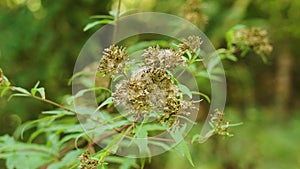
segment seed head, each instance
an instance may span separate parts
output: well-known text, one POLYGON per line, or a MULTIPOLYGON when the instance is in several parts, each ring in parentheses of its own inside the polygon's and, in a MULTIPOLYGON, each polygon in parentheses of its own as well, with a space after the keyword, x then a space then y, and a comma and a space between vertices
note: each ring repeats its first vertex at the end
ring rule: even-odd
POLYGON ((175 51, 171 49, 160 49, 159 45, 155 47, 150 47, 146 50, 144 52, 142 56, 143 58, 144 56, 144 61, 145 65, 149 67, 154 67, 169 70, 169 71, 173 70, 176 66, 180 65, 184 65, 185 61, 182 57, 182 55, 185 53, 181 51, 175 51))
POLYGON ((116 45, 112 45, 108 48, 104 49, 103 53, 103 57, 101 58, 100 63, 98 67, 98 71, 104 73, 105 75, 108 74, 113 74, 123 69, 124 67, 124 63, 125 59, 127 59, 128 55, 126 48, 122 47, 114 46, 116 45))
POLYGON ((99 164, 99 162, 97 160, 93 159, 90 158, 90 153, 86 151, 87 152, 82 153, 78 158, 80 161, 81 162, 80 169, 97 169, 97 167, 99 164))
POLYGON ((255 27, 248 29, 244 29, 238 30, 235 34, 233 38, 233 43, 239 46, 248 46, 252 49, 258 54, 260 55, 263 54, 270 54, 272 51, 272 47, 270 44, 267 31, 263 29, 255 27))
POLYGON ((199 36, 190 36, 186 39, 183 39, 183 43, 179 44, 179 46, 178 46, 181 52, 182 51, 188 51, 186 50, 193 52, 191 53, 195 53, 199 48, 200 50, 200 47, 203 42, 199 36))
POLYGON ((186 19, 192 23, 200 26, 200 28, 204 29, 208 22, 208 18, 203 9, 203 2, 200 0, 187 0, 185 4, 182 6, 181 11, 181 12, 185 19, 186 19))

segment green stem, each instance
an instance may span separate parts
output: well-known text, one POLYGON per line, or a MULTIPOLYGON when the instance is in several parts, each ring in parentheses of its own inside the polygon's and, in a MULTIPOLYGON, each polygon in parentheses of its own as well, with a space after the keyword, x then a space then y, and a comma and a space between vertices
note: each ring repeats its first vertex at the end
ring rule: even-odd
POLYGON ((39 97, 29 94, 23 91, 18 89, 13 86, 12 86, 9 88, 13 91, 21 93, 33 98, 40 101, 47 103, 60 108, 69 112, 71 112, 75 114, 77 114, 77 112, 75 112, 75 111, 68 108, 53 101, 39 97))

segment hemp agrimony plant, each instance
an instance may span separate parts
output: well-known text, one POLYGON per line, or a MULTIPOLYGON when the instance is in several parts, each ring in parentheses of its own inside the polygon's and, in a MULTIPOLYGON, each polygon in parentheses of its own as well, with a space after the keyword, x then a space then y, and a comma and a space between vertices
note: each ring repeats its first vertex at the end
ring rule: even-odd
MULTIPOLYGON (((229 127, 240 125, 230 123, 224 119, 224 112, 217 110, 209 122, 212 130, 203 136, 198 134, 185 139, 187 124, 193 125, 195 123, 191 117, 198 113, 199 103, 205 99, 209 102, 209 97, 187 85, 181 80, 186 71, 197 76, 201 71, 201 52, 202 38, 195 36, 190 36, 171 47, 163 48, 158 45, 151 45, 145 48, 140 55, 141 59, 132 59, 127 48, 113 44, 104 50, 98 68, 98 74, 102 76, 111 77, 110 84, 115 87, 110 88, 104 87, 97 87, 89 89, 89 91, 97 91, 101 90, 98 110, 90 113, 74 109, 74 99, 87 91, 80 91, 74 96, 69 96, 60 104, 48 99, 44 88, 39 86, 39 82, 30 90, 13 85, 0 68, 0 91, 2 98, 9 94, 8 101, 14 97, 30 97, 51 105, 55 106, 57 109, 42 112, 39 119, 25 123, 18 128, 13 136, 5 135, 0 137, 0 158, 5 159, 7 168, 12 169, 26 169, 45 168, 49 169, 72 168, 88 169, 105 168, 110 168, 113 164, 123 169, 136 168, 143 168, 146 162, 145 158, 150 158, 157 149, 169 150, 173 147, 182 154, 186 156, 192 166, 193 162, 188 147, 188 143, 201 142, 214 135, 233 136, 228 131, 229 127), (130 146, 131 157, 140 157, 139 163, 136 158, 127 158, 120 155, 130 146), (89 125, 90 130, 82 130, 83 125, 89 125), (165 133, 167 137, 155 137, 161 133, 165 133), (79 119, 83 116, 85 124, 80 124, 79 119), (92 131, 97 134, 91 136, 92 131)), ((267 32, 259 28, 238 27, 231 30, 227 33, 227 48, 216 50, 222 59, 237 60, 238 56, 244 56, 252 50, 264 58, 272 49, 267 37, 267 32)))

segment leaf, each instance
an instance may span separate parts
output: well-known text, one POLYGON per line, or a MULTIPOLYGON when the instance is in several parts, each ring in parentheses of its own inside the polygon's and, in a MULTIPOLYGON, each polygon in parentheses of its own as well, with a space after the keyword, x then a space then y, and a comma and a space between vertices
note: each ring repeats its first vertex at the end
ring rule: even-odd
POLYGON ((112 19, 113 21, 114 17, 110 15, 94 15, 89 18, 91 19, 112 19))
POLYGON ((40 83, 40 82, 39 80, 31 90, 32 97, 33 96, 37 95, 36 94, 37 91, 41 96, 44 100, 45 98, 45 89, 43 87, 39 88, 38 87, 40 83))
POLYGON ((226 54, 226 58, 232 61, 236 62, 238 60, 236 56, 232 54, 228 54, 227 56, 226 54))
POLYGON ((2 88, 1 95, 0 96, 2 97, 9 91, 10 87, 8 86, 6 86, 6 88, 5 86, 3 90, 2 88))
POLYGON ((30 143, 38 136, 44 132, 46 131, 44 130, 46 129, 42 128, 38 130, 37 130, 30 135, 30 137, 27 142, 30 143))
POLYGON ((203 97, 208 101, 206 102, 210 103, 211 101, 209 97, 210 96, 208 96, 205 94, 201 92, 193 91, 190 93, 199 95, 203 97))
POLYGON ((148 131, 164 131, 168 129, 168 127, 164 126, 163 126, 160 124, 145 124, 143 125, 143 129, 144 129, 148 131))
POLYGON ((100 107, 99 105, 96 110, 93 112, 95 113, 99 110, 106 105, 111 104, 109 103, 113 103, 113 99, 114 98, 111 97, 107 98, 101 105, 100 103, 100 107))
POLYGON ((145 156, 150 153, 148 146, 148 140, 147 138, 148 134, 147 130, 144 129, 143 125, 140 125, 137 130, 135 136, 136 138, 133 139, 134 143, 138 146, 140 154, 140 156, 144 157, 145 156))
POLYGON ((78 91, 74 97, 77 98, 82 96, 87 92, 100 90, 104 90, 110 93, 111 93, 111 90, 107 89, 109 88, 101 87, 92 87, 94 88, 90 88, 81 90, 79 92, 78 91))
POLYGON ((12 87, 12 90, 17 91, 17 92, 29 95, 31 95, 31 93, 25 89, 20 87, 12 87))
POLYGON ((141 169, 144 169, 146 160, 146 158, 142 158, 140 159, 141 163, 141 169))
POLYGON ((195 134, 192 138, 191 143, 193 143, 198 140, 200 140, 200 138, 204 137, 200 134, 195 134))
POLYGON ((49 115, 74 115, 74 113, 64 110, 53 110, 51 111, 43 111, 42 114, 49 115))
POLYGON ((10 97, 8 99, 9 102, 13 97, 28 97, 28 95, 27 94, 23 94, 18 93, 10 95, 10 97))
POLYGON ((53 160, 53 159, 48 156, 48 155, 38 152, 15 152, 10 154, 12 155, 8 157, 6 161, 6 165, 8 169, 30 169, 39 168, 53 160))
POLYGON ((112 20, 104 19, 105 20, 96 21, 89 23, 85 26, 83 30, 84 32, 98 25, 105 24, 113 24, 113 21, 112 20))
POLYGON ((182 154, 186 157, 192 166, 194 167, 194 165, 189 149, 187 144, 184 139, 183 135, 185 132, 185 130, 186 126, 182 127, 173 127, 170 133, 170 134, 175 141, 180 143, 178 143, 178 144, 175 148, 182 154))
POLYGON ((132 158, 125 158, 114 156, 111 156, 107 157, 106 161, 110 163, 117 163, 121 164, 119 168, 120 169, 127 169, 136 168, 140 167, 136 164, 136 159, 132 158))
POLYGON ((188 95, 191 99, 192 97, 192 93, 188 87, 184 85, 179 83, 178 85, 179 89, 182 93, 188 95))
POLYGON ((84 150, 80 149, 76 149, 78 150, 74 150, 67 153, 59 162, 53 163, 46 168, 49 169, 62 169, 69 168, 75 164, 79 162, 78 158, 80 154, 82 154, 84 150))

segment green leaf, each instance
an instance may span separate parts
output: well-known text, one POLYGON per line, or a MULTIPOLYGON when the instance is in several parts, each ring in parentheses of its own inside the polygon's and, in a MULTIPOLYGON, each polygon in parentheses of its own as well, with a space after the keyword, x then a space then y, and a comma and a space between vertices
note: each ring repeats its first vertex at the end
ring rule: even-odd
POLYGON ((197 134, 193 136, 191 142, 191 143, 195 143, 193 142, 200 140, 203 136, 201 134, 197 134))
POLYGON ((45 89, 43 87, 39 88, 38 87, 40 83, 40 82, 39 80, 31 90, 31 94, 34 96, 35 96, 37 91, 44 100, 45 98, 45 89))
POLYGON ((192 97, 192 93, 188 87, 182 84, 178 84, 179 89, 182 93, 188 95, 191 99, 192 97))
POLYGON ((5 86, 3 90, 2 88, 1 95, 0 96, 3 97, 10 89, 9 85, 8 87, 7 85, 6 88, 5 86))
POLYGON ((96 21, 89 23, 84 27, 83 31, 86 31, 98 25, 105 24, 113 24, 113 21, 112 20, 104 19, 105 20, 96 21))
POLYGON ((147 130, 144 129, 143 125, 140 125, 137 130, 135 136, 136 138, 133 139, 134 143, 138 146, 139 150, 141 156, 148 156, 146 155, 150 153, 148 146, 148 140, 147 138, 148 134, 147 130))
POLYGON ((23 94, 18 93, 10 95, 10 97, 8 99, 9 102, 13 97, 28 97, 28 94, 23 94))
POLYGON ((141 169, 144 169, 146 160, 146 158, 142 158, 140 159, 141 163, 141 169))
POLYGON ((226 57, 228 59, 235 62, 238 60, 236 56, 232 54, 227 54, 226 57))
POLYGON ((175 141, 180 143, 175 147, 176 149, 177 150, 183 155, 187 158, 191 165, 194 167, 194 165, 189 149, 187 144, 184 139, 184 135, 186 126, 182 126, 184 127, 173 127, 170 133, 170 134, 175 141))
POLYGON ((50 111, 43 111, 42 114, 49 115, 74 115, 74 113, 64 110, 52 110, 50 111))
POLYGON ((164 131, 168 129, 168 127, 166 126, 164 126, 160 124, 144 124, 143 127, 144 130, 149 131, 164 131))
POLYGON ((199 95, 203 97, 208 101, 206 102, 210 103, 211 101, 209 97, 210 96, 208 96, 205 94, 201 92, 193 91, 190 93, 199 95))
POLYGON ((74 166, 74 164, 79 163, 78 156, 79 158, 80 154, 82 154, 84 150, 80 149, 76 149, 78 150, 74 150, 67 153, 59 162, 53 163, 46 168, 49 169, 60 169, 71 168, 69 167, 74 166))
POLYGON ((113 20, 115 18, 113 16, 109 15, 94 15, 89 18, 91 19, 109 19, 113 20))
POLYGON ((103 87, 92 87, 94 88, 90 88, 81 90, 79 92, 78 91, 74 97, 77 98, 82 96, 87 92, 100 90, 104 90, 110 93, 111 93, 111 90, 107 88, 103 87))
POLYGON ((17 91, 17 92, 29 95, 31 95, 31 93, 25 89, 20 87, 12 87, 12 90, 17 91))
POLYGON ((107 98, 101 105, 100 103, 100 107, 99 105, 95 111, 96 112, 106 105, 113 103, 113 99, 114 98, 111 97, 107 98))

